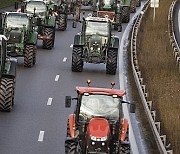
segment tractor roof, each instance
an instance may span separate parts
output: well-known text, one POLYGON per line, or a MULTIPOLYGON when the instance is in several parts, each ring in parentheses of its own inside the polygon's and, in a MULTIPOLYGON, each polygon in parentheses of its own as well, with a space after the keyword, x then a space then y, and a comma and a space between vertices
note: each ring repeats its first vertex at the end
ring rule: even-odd
POLYGON ((4 12, 8 15, 9 14, 20 14, 28 16, 27 15, 26 13, 16 12, 4 12))
POLYGON ((102 88, 88 87, 76 87, 77 92, 81 94, 87 93, 94 94, 110 95, 116 95, 120 97, 124 96, 126 93, 124 90, 114 89, 106 88, 102 88))
POLYGON ((87 18, 86 16, 86 21, 91 21, 104 22, 109 22, 109 19, 108 18, 104 18, 96 17, 88 16, 87 18))

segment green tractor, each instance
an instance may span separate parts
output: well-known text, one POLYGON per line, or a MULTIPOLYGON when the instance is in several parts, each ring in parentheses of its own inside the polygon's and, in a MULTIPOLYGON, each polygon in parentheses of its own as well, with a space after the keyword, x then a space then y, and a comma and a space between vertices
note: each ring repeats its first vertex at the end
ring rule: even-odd
POLYGON ((0 109, 1 111, 10 112, 13 106, 14 102, 15 83, 16 79, 16 66, 17 60, 12 58, 7 57, 6 45, 6 41, 7 39, 4 35, 0 35, 0 109))
POLYGON ((88 18, 83 18, 82 23, 82 31, 76 35, 75 34, 74 41, 74 42, 72 54, 72 71, 76 72, 80 72, 84 70, 83 69, 84 62, 89 63, 97 64, 102 63, 106 64, 106 73, 109 74, 115 74, 116 72, 117 66, 117 62, 119 43, 119 38, 116 36, 111 34, 111 26, 112 24, 109 18, 91 17, 86 17, 88 18))
POLYGON ((108 16, 111 20, 112 24, 114 25, 114 29, 120 31, 122 30, 122 7, 119 2, 118 0, 94 0, 93 3, 93 16, 104 17, 108 16))
POLYGON ((8 38, 7 43, 7 55, 13 57, 24 57, 24 66, 27 67, 32 67, 36 62, 36 53, 37 37, 37 33, 34 29, 34 18, 29 16, 26 16, 28 15, 24 13, 12 12, 6 12, 2 14, 1 15, 1 25, 1 33, 7 37, 8 38))
POLYGON ((122 22, 124 23, 128 23, 130 19, 130 13, 132 13, 136 12, 137 0, 121 0, 122 12, 122 22))
MULTIPOLYGON (((53 12, 54 8, 52 8, 52 6, 48 1, 38 0, 27 0, 22 2, 21 7, 22 8, 18 9, 18 12, 22 12, 27 13, 28 16, 32 16, 35 18, 34 23, 36 24, 35 29, 38 33, 38 39, 43 40, 43 48, 48 49, 52 49, 54 45, 55 38, 55 34, 56 18, 53 12)), ((18 3, 16 1, 15 5, 15 9, 19 8, 18 7, 18 3)))

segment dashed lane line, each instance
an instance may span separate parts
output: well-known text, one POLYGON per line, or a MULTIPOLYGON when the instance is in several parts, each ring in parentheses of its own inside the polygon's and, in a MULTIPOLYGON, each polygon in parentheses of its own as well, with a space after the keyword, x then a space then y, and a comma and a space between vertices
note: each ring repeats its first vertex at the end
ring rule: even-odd
POLYGON ((38 142, 43 142, 44 136, 45 131, 40 131, 38 139, 38 142))
POLYGON ((72 45, 71 43, 70 48, 73 48, 73 44, 72 45))
POLYGON ((56 75, 55 80, 56 82, 57 80, 58 82, 60 75, 56 75))
POLYGON ((67 61, 67 57, 64 57, 63 60, 63 62, 66 62, 67 61))
POLYGON ((50 106, 52 104, 53 98, 48 98, 47 105, 50 106))

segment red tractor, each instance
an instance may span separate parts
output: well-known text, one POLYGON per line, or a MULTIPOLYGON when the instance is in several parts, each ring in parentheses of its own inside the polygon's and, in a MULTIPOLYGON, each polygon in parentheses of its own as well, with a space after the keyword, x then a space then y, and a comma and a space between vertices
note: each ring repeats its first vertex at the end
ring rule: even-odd
POLYGON ((68 119, 67 126, 67 134, 65 142, 65 154, 117 154, 126 153, 126 154, 130 153, 130 145, 128 135, 128 120, 124 117, 122 105, 123 103, 127 103, 131 105, 130 109, 133 114, 135 111, 135 104, 131 104, 127 102, 123 101, 123 96, 125 95, 125 91, 113 88, 116 83, 111 83, 112 87, 108 89, 106 88, 97 88, 89 86, 90 82, 88 80, 88 87, 76 87, 77 94, 77 98, 71 98, 71 96, 66 96, 65 103, 66 108, 71 106, 71 100, 76 100, 77 102, 74 114, 70 114, 68 119))

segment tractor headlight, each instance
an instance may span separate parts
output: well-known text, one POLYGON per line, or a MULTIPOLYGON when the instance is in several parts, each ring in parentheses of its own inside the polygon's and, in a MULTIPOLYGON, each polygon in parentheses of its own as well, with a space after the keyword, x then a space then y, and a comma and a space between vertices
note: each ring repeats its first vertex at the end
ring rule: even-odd
POLYGON ((103 137, 102 136, 101 141, 106 141, 107 140, 107 136, 103 137))
POLYGON ((98 51, 100 51, 100 48, 98 48, 98 51))
POLYGON ((94 141, 106 141, 107 140, 107 136, 99 138, 95 137, 96 136, 91 136, 91 140, 94 141))
POLYGON ((93 47, 89 48, 92 50, 93 50, 93 47))
POLYGON ((97 139, 95 136, 91 136, 91 140, 96 141, 97 139))

